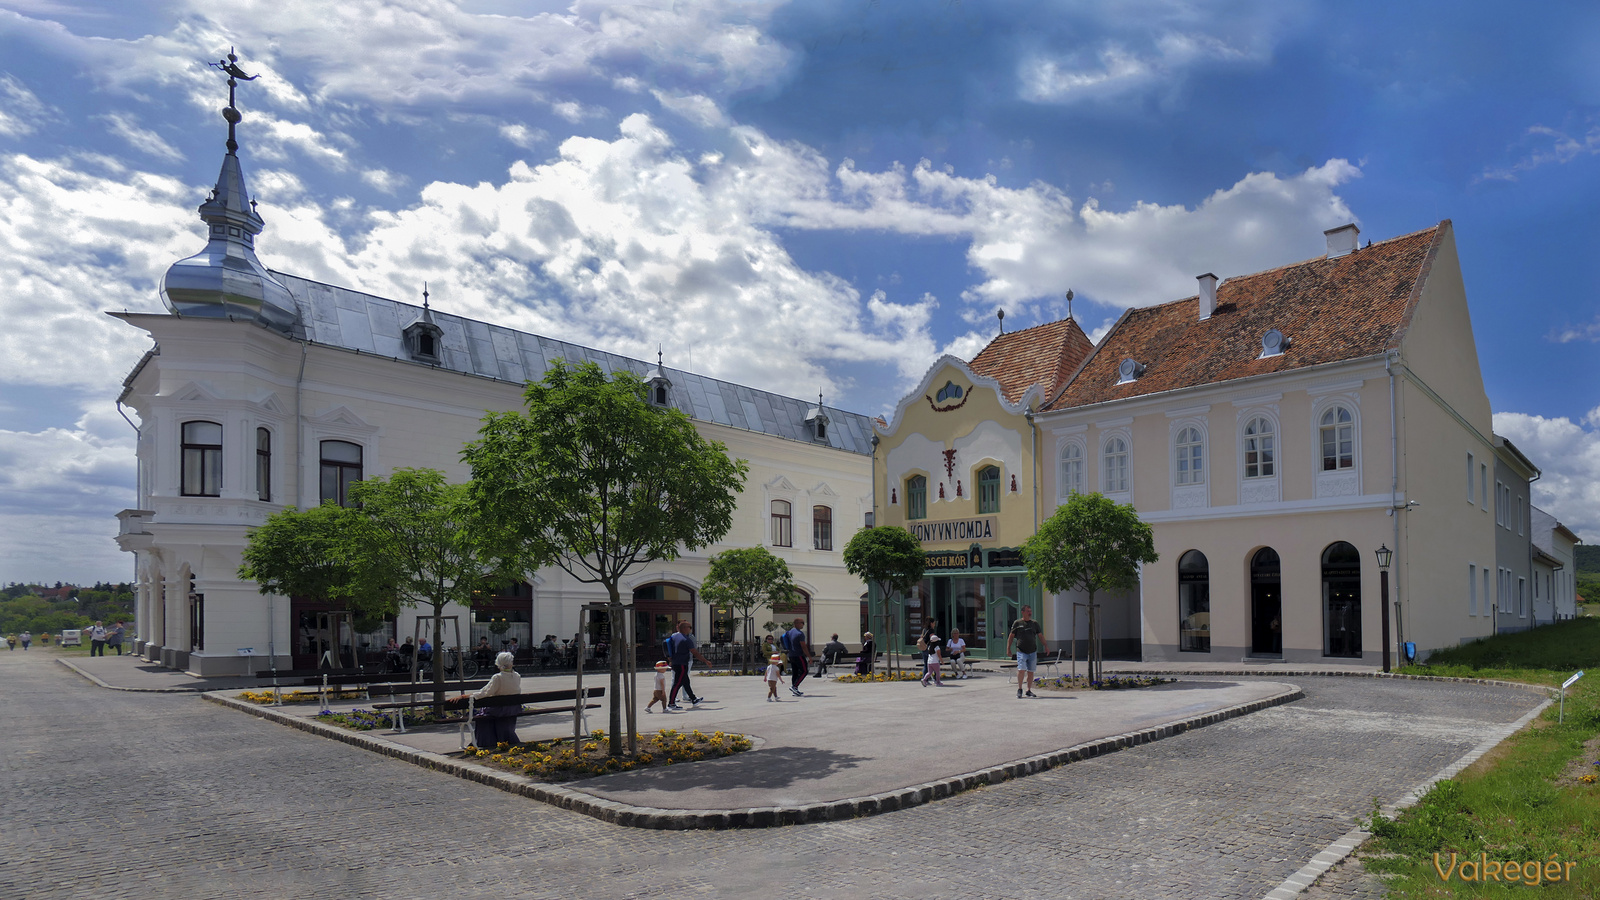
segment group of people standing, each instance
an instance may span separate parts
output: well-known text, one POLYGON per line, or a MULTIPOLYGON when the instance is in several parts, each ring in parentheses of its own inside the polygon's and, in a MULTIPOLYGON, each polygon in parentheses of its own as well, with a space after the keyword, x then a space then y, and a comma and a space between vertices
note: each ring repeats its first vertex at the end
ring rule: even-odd
POLYGON ((106 647, 111 646, 115 648, 118 656, 122 655, 122 645, 125 632, 124 622, 118 621, 109 629, 103 626, 102 622, 97 621, 86 631, 91 643, 91 656, 104 656, 106 647))
MULTIPOLYGON (((1031 606, 1025 606, 1008 631, 1005 655, 1011 657, 1015 645, 1017 662, 1018 698, 1032 698, 1037 696, 1033 691, 1039 651, 1046 649, 1040 623, 1034 619, 1031 606)), ((968 678, 967 645, 959 630, 953 630, 948 639, 940 636, 938 620, 929 620, 918 642, 918 648, 925 653, 925 670, 920 682, 923 686, 934 685, 943 687, 942 666, 945 660, 950 660, 957 670, 956 679, 968 678)), ((870 642, 871 634, 863 636, 870 642)))

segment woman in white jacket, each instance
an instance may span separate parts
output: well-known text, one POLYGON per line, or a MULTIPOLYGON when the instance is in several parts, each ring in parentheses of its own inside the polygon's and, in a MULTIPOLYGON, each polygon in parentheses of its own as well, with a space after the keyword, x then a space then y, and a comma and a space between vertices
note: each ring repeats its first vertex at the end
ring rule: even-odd
MULTIPOLYGON (((478 704, 473 726, 476 746, 480 748, 493 748, 500 743, 517 744, 516 717, 521 708, 520 704, 485 706, 482 701, 497 696, 509 696, 521 693, 521 676, 514 671, 514 656, 508 652, 500 652, 495 660, 498 670, 485 686, 470 695, 478 704)), ((468 695, 463 694, 461 699, 465 700, 468 695)))

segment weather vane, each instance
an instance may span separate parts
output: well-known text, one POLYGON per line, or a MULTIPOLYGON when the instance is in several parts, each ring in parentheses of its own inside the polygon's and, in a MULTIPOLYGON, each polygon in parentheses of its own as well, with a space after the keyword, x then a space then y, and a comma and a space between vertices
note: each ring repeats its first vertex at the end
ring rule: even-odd
POLYGON ((238 80, 252 81, 259 77, 247 74, 237 66, 238 58, 230 47, 230 52, 225 60, 209 63, 210 67, 218 69, 228 75, 229 104, 223 111, 223 116, 229 125, 229 132, 226 144, 229 153, 235 153, 238 148, 234 127, 241 121, 242 116, 236 107, 235 90, 238 80))

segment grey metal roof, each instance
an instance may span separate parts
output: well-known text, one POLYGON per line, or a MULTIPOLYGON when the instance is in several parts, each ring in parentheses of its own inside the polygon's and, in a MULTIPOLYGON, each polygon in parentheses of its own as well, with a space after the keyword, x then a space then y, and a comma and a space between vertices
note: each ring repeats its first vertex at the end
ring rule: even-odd
MULTIPOLYGON (((827 407, 830 424, 825 442, 812 440, 805 416, 816 404, 672 368, 662 367, 671 384, 670 403, 691 418, 807 443, 824 444, 850 453, 871 454, 871 417, 827 407)), ((542 378, 554 360, 595 361, 607 374, 625 368, 644 380, 656 364, 431 309, 432 322, 441 330, 438 367, 520 384, 542 378)), ((422 316, 422 307, 273 271, 295 298, 308 341, 391 357, 408 364, 429 365, 409 359, 402 331, 422 316)))

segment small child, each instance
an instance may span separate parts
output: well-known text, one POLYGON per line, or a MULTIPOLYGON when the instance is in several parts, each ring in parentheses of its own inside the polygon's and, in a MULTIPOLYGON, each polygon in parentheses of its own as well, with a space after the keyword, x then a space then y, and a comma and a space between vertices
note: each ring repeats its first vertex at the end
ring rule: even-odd
POLYGON ((654 688, 652 697, 646 708, 647 713, 654 712, 651 708, 658 701, 662 704, 664 713, 667 709, 668 698, 667 693, 667 674, 670 669, 668 661, 662 660, 655 664, 654 688))
POLYGON ((777 688, 781 679, 783 658, 781 654, 775 653, 769 657, 769 665, 764 673, 768 691, 766 699, 769 702, 778 701, 777 688))

